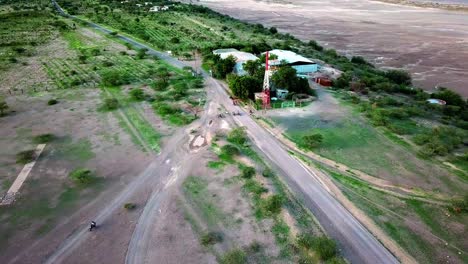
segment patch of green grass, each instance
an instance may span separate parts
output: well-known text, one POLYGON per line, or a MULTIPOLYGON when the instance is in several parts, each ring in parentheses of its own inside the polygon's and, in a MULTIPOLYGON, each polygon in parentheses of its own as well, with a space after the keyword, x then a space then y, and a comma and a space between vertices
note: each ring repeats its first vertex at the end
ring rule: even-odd
POLYGON ((189 201, 190 201, 195 208, 197 208, 201 215, 209 226, 214 226, 220 223, 231 224, 227 214, 220 209, 216 204, 211 193, 210 192, 207 187, 208 185, 207 181, 199 177, 190 176, 183 182, 183 187, 184 193, 189 201))
POLYGON ((228 252, 221 257, 219 263, 222 264, 243 264, 247 263, 247 256, 245 252, 241 249, 235 249, 228 252))
POLYGON ((223 241, 223 234, 219 232, 215 232, 211 231, 213 232, 209 232, 202 235, 200 239, 202 245, 205 246, 210 246, 215 244, 220 243, 223 241))
MULTIPOLYGON (((466 222, 467 216, 452 214, 449 220, 445 214, 446 209, 438 206, 411 199, 407 199, 401 200, 380 191, 374 190, 361 181, 335 173, 329 173, 342 187, 343 192, 350 200, 370 217, 393 239, 404 248, 421 263, 432 263, 436 259, 436 255, 433 250, 434 245, 425 238, 427 234, 422 234, 414 231, 411 225, 414 220, 406 219, 406 215, 416 213, 418 219, 428 227, 432 233, 447 240, 451 244, 459 245, 464 238, 461 234, 455 233, 447 227, 447 221, 462 224, 460 223, 466 222)), ((454 254, 458 254, 458 251, 448 247, 454 254)))
MULTIPOLYGON (((122 105, 122 111, 125 116, 138 133, 139 135, 152 150, 158 152, 160 149, 160 142, 161 136, 153 127, 140 113, 128 98, 127 99, 123 97, 121 89, 117 87, 109 87, 104 90, 108 92, 114 97, 118 98, 122 105)), ((134 144, 142 146, 142 144, 138 138, 133 132, 130 128, 125 119, 119 113, 115 113, 115 117, 119 119, 119 123, 124 130, 130 135, 134 144)))
POLYGON ((440 178, 444 179, 449 187, 452 180, 448 172, 444 172, 436 163, 418 158, 414 152, 410 151, 411 147, 407 147, 407 143, 397 138, 393 140, 400 141, 398 145, 380 133, 378 129, 368 124, 359 117, 350 116, 349 118, 332 121, 323 120, 318 116, 309 116, 304 118, 297 117, 291 118, 273 117, 274 121, 288 128, 287 129, 287 136, 300 147, 304 145, 303 136, 312 133, 319 133, 323 135, 323 141, 321 145, 313 151, 319 155, 380 178, 408 177, 426 179, 429 177, 434 177, 434 171, 438 171, 440 178))
POLYGON ((8 179, 4 179, 2 182, 2 186, 3 190, 8 190, 12 184, 13 183, 12 181, 8 179))
POLYGON ((20 164, 24 164, 23 165, 31 162, 35 160, 36 158, 35 150, 24 150, 26 151, 22 151, 16 154, 16 163, 20 164))
POLYGON ((88 186, 97 181, 97 178, 91 170, 87 169, 76 169, 69 173, 69 178, 75 182, 78 186, 84 187, 88 186))
POLYGON ((292 256, 293 252, 291 247, 289 247, 290 241, 289 237, 290 235, 290 228, 283 220, 279 219, 275 219, 275 222, 271 230, 274 236, 277 243, 280 247, 281 249, 280 256, 283 258, 287 258, 291 256, 292 256))
POLYGON ((95 157, 95 153, 92 150, 92 145, 90 141, 86 138, 82 138, 76 141, 77 142, 72 142, 71 138, 67 137, 57 141, 57 148, 54 156, 71 161, 76 161, 84 163, 91 159, 95 157))
POLYGON ((225 162, 221 161, 209 161, 207 164, 208 167, 212 169, 220 170, 226 165, 225 162))
POLYGON ((56 137, 52 134, 48 133, 47 134, 43 134, 33 137, 33 142, 37 144, 43 144, 51 142, 56 137))

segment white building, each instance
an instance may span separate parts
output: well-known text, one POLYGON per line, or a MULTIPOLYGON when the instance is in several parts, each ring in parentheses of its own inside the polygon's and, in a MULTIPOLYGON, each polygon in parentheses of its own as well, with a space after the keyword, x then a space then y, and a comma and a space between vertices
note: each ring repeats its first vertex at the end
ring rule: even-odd
POLYGON ((284 50, 275 49, 268 52, 277 56, 278 58, 273 60, 269 59, 269 64, 273 66, 280 66, 284 61, 288 65, 295 69, 296 69, 298 75, 307 75, 311 73, 314 73, 318 71, 319 65, 315 62, 309 59, 295 53, 295 52, 284 50))
POLYGON ((254 55, 250 53, 239 51, 236 49, 217 49, 219 50, 215 50, 214 49, 213 54, 221 55, 219 56, 223 59, 226 59, 227 57, 232 56, 237 59, 236 60, 236 64, 234 68, 234 72, 238 75, 245 75, 246 71, 243 69, 243 65, 248 61, 258 60, 259 58, 254 55))

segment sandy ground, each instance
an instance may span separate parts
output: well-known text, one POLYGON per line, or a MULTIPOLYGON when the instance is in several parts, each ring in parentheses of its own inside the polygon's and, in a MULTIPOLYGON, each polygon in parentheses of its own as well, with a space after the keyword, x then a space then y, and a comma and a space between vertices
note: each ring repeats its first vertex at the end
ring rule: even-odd
POLYGON ((261 23, 267 26, 275 26, 282 32, 288 32, 304 40, 314 39, 326 47, 335 49, 347 55, 361 55, 382 67, 402 67, 412 72, 415 83, 430 91, 437 85, 449 87, 468 97, 468 89, 465 85, 468 81, 468 13, 436 9, 397 5, 363 0, 348 1, 344 0, 316 1, 299 0, 295 1, 266 1, 244 0, 237 1, 219 0, 201 0, 199 3, 239 19, 254 23, 261 23))

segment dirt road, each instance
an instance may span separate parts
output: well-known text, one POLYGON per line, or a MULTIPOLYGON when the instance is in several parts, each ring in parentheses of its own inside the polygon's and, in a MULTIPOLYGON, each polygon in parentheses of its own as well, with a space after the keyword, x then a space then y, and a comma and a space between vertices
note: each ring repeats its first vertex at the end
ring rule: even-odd
MULTIPOLYGON (((224 88, 219 82, 204 73, 207 82, 209 99, 223 105, 229 112, 238 111, 242 112, 241 116, 231 117, 240 125, 246 127, 249 136, 257 146, 275 167, 279 168, 292 189, 301 194, 305 201, 305 205, 311 210, 331 237, 338 240, 344 256, 354 263, 398 263, 397 259, 330 194, 313 173, 301 165, 298 161, 291 157, 275 138, 261 127, 245 112, 240 108, 232 104, 224 88)), ((137 191, 138 187, 144 185, 154 184, 154 192, 146 206, 144 212, 139 220, 127 253, 127 263, 139 262, 138 255, 147 250, 145 246, 147 242, 148 226, 151 222, 160 200, 164 197, 164 185, 171 181, 171 176, 166 175, 171 166, 166 160, 173 159, 183 160, 186 152, 180 150, 184 131, 176 133, 171 139, 174 144, 168 144, 168 148, 164 149, 161 155, 130 185, 95 218, 99 222, 104 222, 111 212, 123 203, 127 196, 137 191)), ((49 259, 46 263, 56 263, 79 243, 87 237, 87 231, 81 231, 69 237, 49 259)), ((121 39, 141 48, 147 48, 149 54, 155 55, 178 67, 184 67, 183 63, 165 54, 154 50, 127 37, 120 36, 121 39)), ((208 121, 207 116, 203 115, 198 124, 203 124, 208 121)), ((109 31, 95 24, 90 25, 104 32, 109 33, 109 31)))

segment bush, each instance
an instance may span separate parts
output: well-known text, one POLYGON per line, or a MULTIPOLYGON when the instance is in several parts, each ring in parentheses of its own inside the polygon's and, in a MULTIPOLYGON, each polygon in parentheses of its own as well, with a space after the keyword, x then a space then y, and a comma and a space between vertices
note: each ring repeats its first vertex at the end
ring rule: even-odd
POLYGON ((114 110, 118 108, 119 107, 119 103, 117 99, 113 98, 106 98, 104 102, 104 104, 103 108, 106 110, 114 110))
POLYGON ((146 56, 146 52, 149 50, 145 48, 141 48, 143 49, 139 49, 136 56, 137 59, 144 59, 146 56))
POLYGON ((313 249, 321 260, 326 261, 333 258, 337 255, 337 249, 336 242, 333 240, 327 237, 322 236, 315 239, 313 247, 313 249))
POLYGON ((94 182, 95 180, 95 176, 94 176, 92 171, 88 169, 76 169, 69 174, 69 178, 73 180, 76 183, 80 185, 88 185, 94 182))
POLYGON ((146 96, 144 92, 141 88, 134 88, 136 89, 132 89, 129 93, 132 98, 138 101, 140 101, 144 100, 146 96))
POLYGON ((315 148, 319 146, 323 141, 323 136, 320 134, 316 133, 314 134, 303 136, 303 143, 305 148, 310 150, 315 148))
POLYGON ((229 157, 235 156, 240 154, 240 153, 239 149, 235 146, 230 144, 228 144, 221 147, 221 153, 228 156, 229 157))
POLYGON ((124 71, 120 71, 115 69, 109 69, 102 72, 101 73, 101 80, 104 85, 111 86, 117 86, 121 85, 128 84, 132 81, 132 77, 131 76, 128 72, 124 71))
POLYGON ((166 90, 166 89, 169 85, 169 83, 163 80, 157 80, 150 83, 150 87, 157 91, 161 91, 166 90))
POLYGON ((124 208, 128 210, 132 210, 136 208, 136 205, 133 203, 125 203, 124 206, 124 208))
POLYGON ((390 70, 385 73, 385 75, 386 77, 395 83, 399 85, 410 85, 411 83, 411 77, 409 73, 405 71, 399 70, 390 70))
POLYGON ((277 194, 276 194, 267 198, 262 201, 262 206, 265 211, 270 215, 276 215, 280 213, 282 208, 283 200, 284 200, 282 196, 277 194))
POLYGON ((25 164, 34 161, 36 157, 35 150, 25 150, 27 151, 23 151, 16 154, 16 163, 21 164, 25 164))
POLYGON ((247 141, 246 133, 244 129, 240 128, 235 128, 237 129, 233 129, 228 135, 228 136, 227 140, 232 143, 239 145, 244 145, 247 141))
POLYGON ((245 264, 247 261, 247 257, 244 251, 240 249, 235 249, 227 253, 221 257, 220 262, 222 264, 245 264))
POLYGON ((223 237, 222 233, 216 232, 209 232, 202 235, 200 241, 201 239, 201 244, 204 246, 215 245, 213 244, 219 243, 223 241, 223 237))
POLYGON ((318 51, 322 51, 323 49, 323 47, 318 44, 315 40, 310 40, 308 44, 309 46, 318 51))
POLYGON ((44 134, 38 135, 33 138, 33 142, 37 144, 42 144, 47 143, 52 141, 55 137, 53 134, 47 133, 48 134, 44 134))
POLYGON ((263 177, 268 178, 273 176, 274 174, 272 170, 268 168, 267 168, 263 170, 262 175, 263 177))
POLYGON ((467 213, 468 211, 468 194, 467 194, 462 198, 464 199, 454 199, 451 203, 451 205, 450 210, 456 213, 467 213))
POLYGON ((241 173, 241 177, 246 179, 250 179, 251 178, 255 175, 255 168, 248 166, 246 166, 242 168, 241 173))
POLYGON ((46 103, 49 105, 54 105, 58 103, 58 100, 56 99, 51 99, 46 103))

